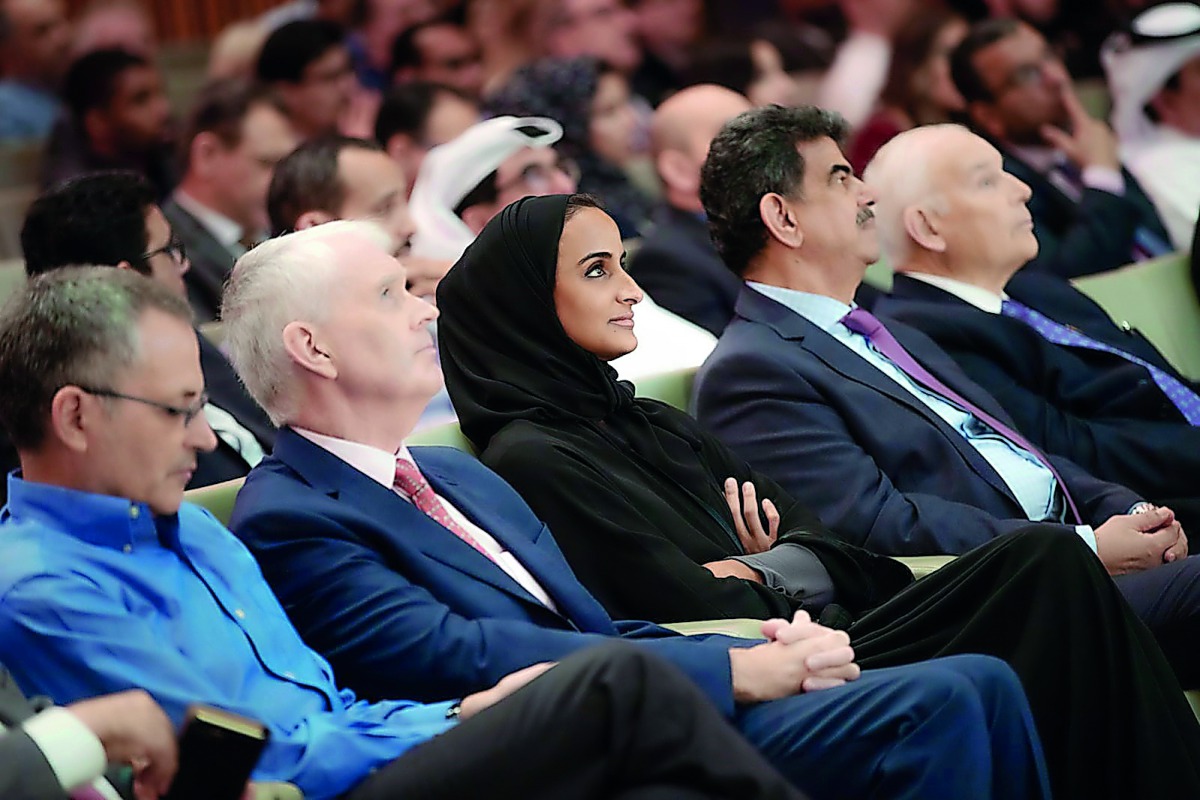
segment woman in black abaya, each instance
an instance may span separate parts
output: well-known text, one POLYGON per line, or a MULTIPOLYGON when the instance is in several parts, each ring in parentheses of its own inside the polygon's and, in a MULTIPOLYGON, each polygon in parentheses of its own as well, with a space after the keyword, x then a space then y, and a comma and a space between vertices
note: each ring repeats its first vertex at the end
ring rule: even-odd
POLYGON ((443 281, 438 291, 440 343, 447 385, 465 433, 480 450, 483 461, 511 483, 549 526, 575 572, 614 617, 669 622, 710 618, 790 616, 799 607, 848 630, 863 668, 890 666, 953 653, 976 652, 1004 657, 1021 677, 1038 723, 1056 797, 1200 797, 1200 729, 1152 635, 1129 610, 1100 563, 1078 538, 1032 526, 977 549, 914 585, 904 566, 837 541, 814 516, 700 428, 691 417, 662 403, 633 397, 632 385, 618 380, 606 361, 636 347, 628 314, 641 293, 622 268, 623 250, 615 223, 587 197, 552 196, 519 200, 493 219, 443 281))

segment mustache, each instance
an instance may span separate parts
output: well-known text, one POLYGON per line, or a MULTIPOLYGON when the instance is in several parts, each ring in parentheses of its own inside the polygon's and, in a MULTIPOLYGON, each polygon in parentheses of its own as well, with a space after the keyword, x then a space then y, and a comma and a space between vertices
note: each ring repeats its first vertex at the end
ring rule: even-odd
POLYGON ((875 213, 871 206, 864 206, 858 213, 856 217, 856 224, 860 227, 875 218, 875 213))

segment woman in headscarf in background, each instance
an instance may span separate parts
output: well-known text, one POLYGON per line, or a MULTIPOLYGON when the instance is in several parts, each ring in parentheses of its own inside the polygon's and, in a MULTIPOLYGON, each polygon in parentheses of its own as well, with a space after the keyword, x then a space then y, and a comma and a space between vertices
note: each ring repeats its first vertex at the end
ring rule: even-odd
POLYGON ((579 190, 601 198, 618 224, 624 239, 638 236, 653 207, 652 200, 632 183, 624 169, 635 156, 634 140, 637 128, 637 115, 631 103, 628 83, 623 75, 593 58, 543 59, 519 68, 502 87, 485 99, 485 107, 492 115, 541 116, 556 120, 563 127, 563 137, 555 147, 562 155, 575 161, 580 171, 579 190))
POLYGON ((1056 797, 1200 796, 1199 727, 1151 633, 1134 617, 1101 565, 1080 540, 1032 527, 979 548, 915 583, 902 565, 840 542, 775 483, 755 472, 681 410, 634 396, 632 384, 619 381, 606 362, 636 347, 632 310, 642 293, 624 270, 621 238, 611 217, 588 197, 557 195, 517 200, 493 219, 443 280, 438 290, 439 336, 447 384, 464 432, 480 451, 483 461, 512 485, 548 525, 578 577, 614 617, 670 622, 711 618, 788 616, 801 607, 827 624, 846 626, 862 667, 890 666, 953 653, 978 652, 1004 657, 1022 678, 1044 744, 1056 797))

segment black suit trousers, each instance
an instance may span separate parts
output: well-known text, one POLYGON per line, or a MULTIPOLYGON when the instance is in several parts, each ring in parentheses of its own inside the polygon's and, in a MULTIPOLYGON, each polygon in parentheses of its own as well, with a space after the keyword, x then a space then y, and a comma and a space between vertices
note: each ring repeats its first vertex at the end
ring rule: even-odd
POLYGON ((495 798, 619 798, 623 800, 656 800, 660 798, 797 798, 802 797, 741 736, 679 670, 643 650, 622 644, 606 644, 574 655, 511 696, 443 734, 411 750, 371 776, 346 796, 346 800, 390 800, 394 798, 451 799, 484 796, 495 798))

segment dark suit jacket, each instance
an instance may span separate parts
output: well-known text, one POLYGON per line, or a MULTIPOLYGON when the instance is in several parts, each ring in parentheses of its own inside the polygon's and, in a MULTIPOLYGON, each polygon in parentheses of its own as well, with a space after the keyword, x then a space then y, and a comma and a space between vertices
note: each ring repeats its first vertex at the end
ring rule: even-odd
POLYGON ((216 320, 219 314, 223 286, 234 264, 234 257, 201 223, 172 198, 163 204, 162 210, 172 227, 172 231, 184 244, 191 267, 184 277, 189 299, 198 323, 216 320))
POLYGON ((66 797, 53 771, 41 751, 30 737, 20 729, 15 727, 34 714, 34 709, 17 687, 7 671, 0 667, 0 723, 10 730, 0 734, 0 796, 6 800, 61 800, 66 797))
POLYGON ((1032 195, 1027 205, 1034 221, 1034 230, 1039 243, 1039 253, 1024 269, 1050 272, 1066 279, 1110 270, 1131 262, 1135 230, 1143 225, 1166 242, 1171 241, 1152 203, 1129 171, 1122 168, 1126 191, 1122 197, 1097 189, 1085 188, 1078 203, 1026 163, 1007 153, 1004 157, 1004 169, 1030 186, 1032 195))
MULTIPOLYGON (((275 440, 275 430, 266 414, 247 393, 228 360, 217 347, 202 335, 197 333, 200 345, 200 361, 207 391, 211 402, 230 414, 257 439, 265 451, 269 452, 275 440)), ((196 470, 187 488, 197 488, 243 476, 249 471, 249 466, 237 451, 218 437, 217 447, 212 453, 199 453, 196 470)))
POLYGON ((629 269, 631 275, 656 303, 718 336, 732 317, 741 282, 735 274, 725 266, 710 238, 706 221, 696 214, 666 206, 659 209, 655 216, 655 227, 630 260, 629 269))
MULTIPOLYGON (((959 553, 1029 523, 1008 486, 969 442, 911 394, 817 326, 768 297, 746 287, 738 300, 737 315, 696 377, 697 418, 756 468, 773 477, 791 494, 814 509, 829 527, 852 543, 886 554, 959 553)), ((1141 498, 1123 487, 1099 481, 1065 459, 1050 457, 1088 523, 1096 525, 1114 514, 1125 512, 1141 498)), ((888 329, 921 364, 968 400, 1007 423, 1006 413, 922 333, 895 323, 888 329)))
MULTIPOLYGON (((1114 354, 1053 344, 1018 320, 983 311, 939 288, 903 275, 896 275, 892 296, 879 301, 877 313, 921 330, 953 357, 966 374, 998 400, 1027 436, 1046 451, 1067 457, 1097 476, 1127 485, 1165 505, 1177 498, 1200 497, 1200 429, 1189 426, 1145 369, 1114 354)), ((1086 296, 1055 276, 1036 273, 1018 275, 1010 285, 1010 295, 1058 322, 1075 327, 1089 337, 1140 357, 1188 384, 1138 332, 1119 328, 1086 296)))
POLYGON ((726 637, 683 637, 646 622, 614 622, 575 578, 549 531, 512 488, 473 457, 446 447, 415 447, 410 451, 434 489, 476 524, 500 541, 548 592, 558 610, 548 609, 493 563, 399 496, 289 429, 281 430, 274 454, 253 470, 238 496, 230 527, 254 552, 267 579, 305 641, 329 659, 343 683, 369 698, 400 697, 430 701, 456 697, 488 687, 510 672, 541 661, 554 660, 614 636, 641 641, 681 668, 727 714, 733 707, 728 648, 751 643, 726 637))

